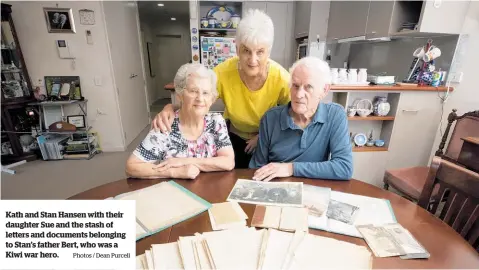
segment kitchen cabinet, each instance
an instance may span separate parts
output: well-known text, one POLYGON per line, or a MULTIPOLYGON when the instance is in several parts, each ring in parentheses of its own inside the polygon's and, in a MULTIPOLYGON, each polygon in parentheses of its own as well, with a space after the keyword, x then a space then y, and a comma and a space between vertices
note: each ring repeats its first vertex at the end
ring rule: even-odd
POLYGON ((313 1, 311 4, 311 15, 309 25, 309 32, 310 42, 315 41, 319 35, 319 41, 326 41, 327 35, 329 15, 330 5, 331 1, 313 1))
POLYGON ((390 28, 390 23, 393 11, 394 1, 371 1, 370 3, 366 27, 366 38, 388 37, 390 28))
POLYGON ((399 101, 392 135, 389 144, 389 158, 387 164, 387 168, 400 168, 418 166, 427 166, 441 116, 441 103, 436 93, 421 92, 401 92, 399 101))
POLYGON ((353 176, 352 178, 360 180, 379 187, 383 187, 383 181, 386 165, 387 158, 390 153, 386 152, 353 152, 353 176))
POLYGON ((365 35, 367 21, 369 9, 370 1, 331 1, 328 28, 328 40, 334 40, 365 35))
POLYGON ((464 20, 469 5, 469 1, 360 1, 331 1, 328 28, 328 41, 363 36, 368 39, 387 37, 424 37, 431 36, 457 34, 461 33, 464 20), (417 23, 416 28, 412 30, 400 31, 404 22, 417 23))
POLYGON ((270 57, 281 65, 286 68, 292 65, 293 57, 292 59, 293 42, 294 3, 282 1, 280 2, 267 2, 245 1, 243 4, 243 17, 248 9, 260 9, 270 16, 274 25, 274 42, 270 57))
POLYGON ((312 2, 310 1, 295 1, 295 17, 294 34, 295 38, 300 38, 308 36, 310 25, 312 2))

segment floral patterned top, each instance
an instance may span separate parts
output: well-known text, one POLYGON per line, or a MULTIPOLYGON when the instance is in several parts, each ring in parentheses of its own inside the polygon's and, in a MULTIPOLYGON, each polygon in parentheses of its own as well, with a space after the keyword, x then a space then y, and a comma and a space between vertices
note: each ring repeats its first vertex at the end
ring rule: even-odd
POLYGON ((164 134, 159 131, 151 130, 146 137, 133 153, 141 160, 148 162, 160 162, 172 157, 183 158, 188 157, 205 158, 217 156, 217 151, 224 147, 232 146, 224 118, 218 113, 208 113, 204 118, 204 130, 197 140, 187 140, 182 135, 179 126, 180 123, 177 110, 170 132, 164 134))

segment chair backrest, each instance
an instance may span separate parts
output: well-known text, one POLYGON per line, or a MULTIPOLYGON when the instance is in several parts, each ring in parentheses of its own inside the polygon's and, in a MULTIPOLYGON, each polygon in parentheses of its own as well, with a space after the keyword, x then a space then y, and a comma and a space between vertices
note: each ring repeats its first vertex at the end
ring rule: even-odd
POLYGON ((449 114, 448 119, 448 124, 445 131, 438 149, 434 155, 442 157, 452 161, 457 161, 460 152, 462 147, 463 141, 461 138, 468 137, 479 137, 479 110, 475 111, 468 112, 461 116, 457 116, 457 110, 455 109, 449 114), (450 129, 454 122, 456 122, 445 152, 443 155, 443 150, 445 146, 450 129))
POLYGON ((418 204, 428 211, 437 216, 455 230, 472 245, 479 252, 479 174, 453 163, 439 157, 434 157, 430 167, 429 173, 423 190, 420 196, 418 204), (432 198, 434 189, 437 184, 440 188, 436 198, 432 198), (438 199, 431 204, 432 199, 438 199))

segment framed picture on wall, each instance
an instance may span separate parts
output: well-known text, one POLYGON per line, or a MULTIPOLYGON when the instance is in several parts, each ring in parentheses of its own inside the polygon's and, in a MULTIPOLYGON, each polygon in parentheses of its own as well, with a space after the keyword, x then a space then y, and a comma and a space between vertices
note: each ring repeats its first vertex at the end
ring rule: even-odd
POLYGON ((47 28, 49 33, 76 33, 75 29, 72 10, 71 8, 44 8, 45 18, 46 18, 47 28))
POLYGON ((153 54, 153 43, 149 42, 146 43, 147 47, 148 59, 150 74, 151 77, 155 77, 156 75, 154 71, 153 62, 154 59, 153 54))

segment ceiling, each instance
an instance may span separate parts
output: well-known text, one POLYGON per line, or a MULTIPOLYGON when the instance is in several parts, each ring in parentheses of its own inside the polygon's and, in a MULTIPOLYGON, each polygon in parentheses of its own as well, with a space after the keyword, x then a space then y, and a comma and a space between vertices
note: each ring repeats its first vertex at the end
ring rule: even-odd
POLYGON ((177 18, 177 20, 188 20, 189 16, 189 1, 138 1, 138 7, 140 18, 141 20, 152 21, 169 21, 173 17, 177 18), (163 7, 159 7, 157 3, 163 3, 164 5, 163 7))

